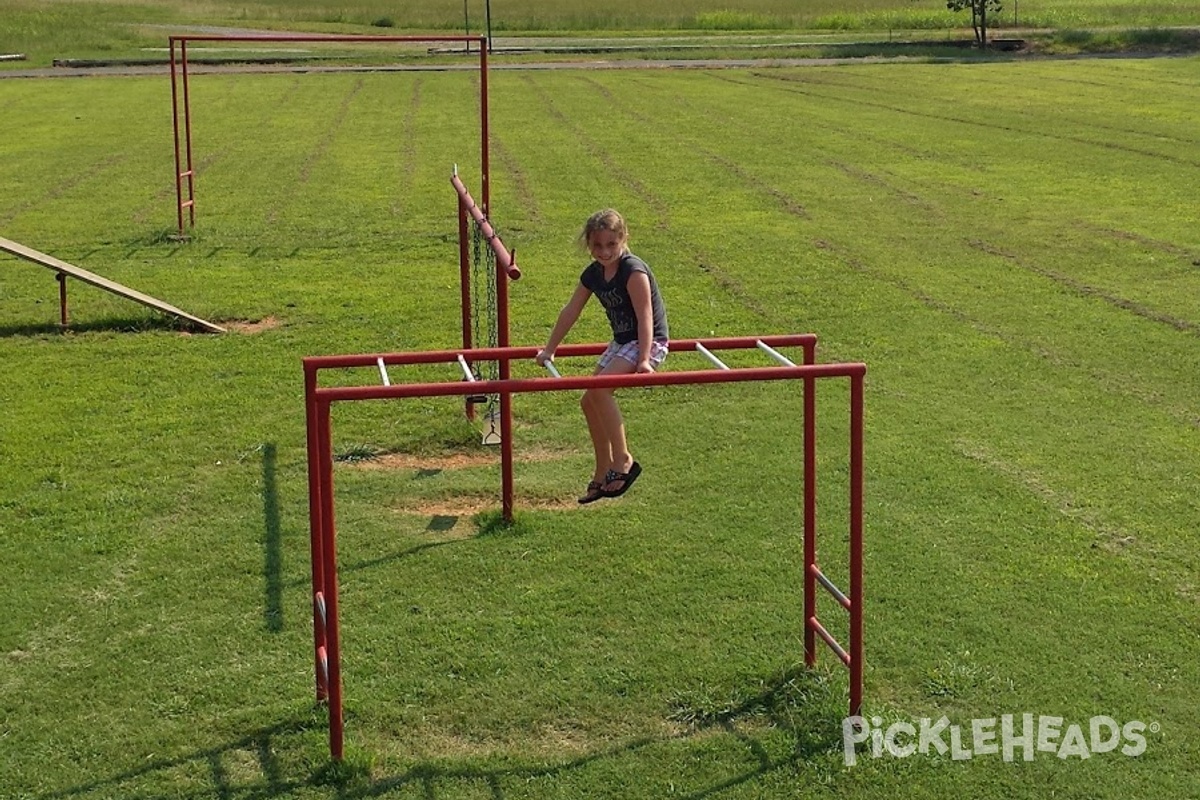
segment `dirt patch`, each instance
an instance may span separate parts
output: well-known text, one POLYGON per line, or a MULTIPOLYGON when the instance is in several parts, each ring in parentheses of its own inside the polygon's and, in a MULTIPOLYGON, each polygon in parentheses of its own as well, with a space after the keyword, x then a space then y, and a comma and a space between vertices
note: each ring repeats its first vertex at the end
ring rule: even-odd
MULTIPOLYGON (((472 516, 482 512, 499 509, 502 504, 498 493, 494 495, 465 495, 433 501, 419 501, 394 509, 400 513, 432 517, 437 524, 436 529, 446 531, 457 526, 459 518, 472 516)), ((516 497, 514 503, 517 509, 563 511, 583 508, 573 495, 555 498, 542 497, 538 498, 516 497)))
POLYGON ((222 321, 219 323, 229 331, 249 335, 260 333, 264 331, 279 327, 283 324, 275 315, 270 315, 258 321, 243 320, 236 320, 222 321))
MULTIPOLYGON (((425 455, 405 453, 387 453, 374 457, 346 463, 351 467, 368 470, 450 470, 488 466, 499 462, 500 452, 498 448, 490 451, 452 453, 436 455, 425 455)), ((544 449, 545 448, 530 448, 514 452, 514 461, 520 463, 531 463, 561 460, 577 454, 575 452, 544 449)))

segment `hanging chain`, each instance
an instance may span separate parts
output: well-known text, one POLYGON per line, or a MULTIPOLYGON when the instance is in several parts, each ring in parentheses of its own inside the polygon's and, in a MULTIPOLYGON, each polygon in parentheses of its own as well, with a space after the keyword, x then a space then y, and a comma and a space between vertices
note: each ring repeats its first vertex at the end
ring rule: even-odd
MULTIPOLYGON (((479 222, 472 220, 472 255, 471 310, 474 348, 494 348, 498 346, 498 302, 496 286, 497 279, 495 253, 489 242, 485 247, 483 230, 479 222)), ((499 380, 499 362, 495 360, 473 363, 477 379, 499 380)), ((485 418, 492 418, 497 409, 498 395, 489 395, 485 418)))

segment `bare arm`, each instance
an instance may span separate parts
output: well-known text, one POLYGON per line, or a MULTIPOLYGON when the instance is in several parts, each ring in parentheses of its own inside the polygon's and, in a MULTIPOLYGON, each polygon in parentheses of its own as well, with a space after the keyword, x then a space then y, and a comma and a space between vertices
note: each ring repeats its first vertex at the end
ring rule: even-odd
POLYGON ((543 366, 549 361, 553 361, 555 351, 579 317, 582 311, 592 294, 590 290, 579 283, 571 297, 562 309, 552 330, 546 346, 536 355, 535 360, 538 364, 543 366))
POLYGON ((649 277, 643 272, 634 272, 630 275, 627 286, 630 297, 638 322, 638 362, 635 370, 640 373, 654 372, 649 360, 653 341, 653 312, 649 277))

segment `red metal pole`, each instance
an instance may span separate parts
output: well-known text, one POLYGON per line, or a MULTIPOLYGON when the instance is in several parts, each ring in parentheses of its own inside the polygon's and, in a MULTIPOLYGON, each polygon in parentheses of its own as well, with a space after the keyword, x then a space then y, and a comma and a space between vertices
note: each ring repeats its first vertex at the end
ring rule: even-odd
MULTIPOLYGON (((319 369, 361 367, 377 367, 380 358, 388 365, 402 365, 455 363, 460 351, 456 350, 317 356, 304 357, 304 363, 310 363, 319 369)), ((711 350, 754 349, 760 341, 773 347, 801 347, 817 339, 814 334, 790 334, 760 337, 735 337, 704 339, 672 339, 669 344, 672 353, 695 349, 698 343, 711 350)), ((507 348, 475 348, 472 355, 482 360, 532 360, 539 350, 540 346, 514 346, 507 348)), ((562 344, 556 351, 557 357, 594 356, 603 353, 608 343, 562 344)), ((839 375, 849 375, 844 371, 861 365, 849 364, 823 365, 844 370, 839 375)), ((772 367, 771 369, 798 369, 798 367, 772 367)), ((738 373, 748 371, 739 368, 738 373)), ((807 365, 814 368, 820 365, 807 365)))
POLYGON ((481 130, 481 172, 483 209, 486 216, 490 216, 490 169, 489 146, 490 135, 489 128, 489 102, 487 46, 485 37, 480 37, 480 86, 481 130))
MULTIPOLYGON (((510 393, 504 391, 500 396, 501 430, 502 506, 503 519, 510 524, 513 520, 513 498, 514 492, 512 424, 512 398, 510 393)), ((497 339, 499 347, 507 349, 509 344, 508 284, 509 276, 497 268, 494 277, 496 283, 497 303, 497 339)), ((507 358, 499 362, 499 377, 502 382, 511 378, 510 362, 507 358)), ((513 258, 513 266, 515 269, 515 252, 513 258)))
MULTIPOLYGON (((471 351, 473 344, 471 310, 471 271, 469 245, 469 230, 466 203, 462 194, 457 194, 459 239, 460 283, 462 338, 464 351, 471 351)), ((474 420, 474 404, 466 397, 464 403, 466 419, 474 420)))
MULTIPOLYGON (((499 348, 507 349, 510 347, 509 302, 508 284, 510 279, 509 274, 497 268, 494 277, 496 286, 497 306, 497 343, 499 348)), ((509 360, 504 358, 501 362, 501 379, 508 379, 508 370, 509 360)), ((511 255, 511 269, 516 269, 515 250, 511 255)))
POLYGON ((208 42, 225 42, 230 41, 253 42, 358 42, 362 43, 405 42, 415 43, 426 42, 453 42, 478 41, 481 37, 477 35, 396 35, 392 36, 352 34, 300 34, 280 33, 276 34, 192 34, 174 37, 182 40, 208 42))
POLYGON ((186 158, 186 172, 188 191, 188 198, 186 202, 189 210, 189 220, 190 226, 195 227, 195 173, 193 161, 191 124, 190 119, 190 108, 189 75, 187 53, 187 38, 182 38, 181 43, 181 57, 184 117, 186 158))
MULTIPOLYGON (((622 389, 656 386, 790 380, 806 377, 848 377, 856 370, 865 369, 862 364, 818 364, 789 367, 742 368, 730 370, 715 370, 570 376, 465 382, 422 383, 331 387, 318 390, 318 397, 330 401, 459 396, 470 394, 533 393, 540 392, 581 390, 592 388, 622 389)), ((476 349, 475 354, 482 360, 488 359, 488 349, 476 349)))
MULTIPOLYGON (((816 580, 811 570, 816 566, 816 501, 817 497, 816 446, 816 383, 814 378, 806 377, 803 383, 803 467, 804 477, 803 500, 803 547, 804 555, 803 606, 805 663, 808 668, 816 665, 816 633, 807 621, 816 617, 816 580)), ((816 345, 815 341, 804 346, 804 364, 814 364, 816 360, 816 345)))
POLYGON ((851 426, 850 480, 850 653, 850 693, 849 716, 861 715, 863 696, 864 651, 863 624, 863 604, 864 596, 863 573, 864 459, 864 436, 865 430, 864 407, 865 366, 863 372, 851 376, 850 418, 851 426))
POLYGON ((330 402, 318 401, 316 414, 319 457, 320 508, 322 536, 323 586, 326 609, 326 649, 328 668, 329 737, 331 758, 341 760, 343 756, 344 722, 342 688, 340 669, 340 637, 337 570, 336 565, 336 535, 333 510, 333 492, 330 402))
POLYGON ((458 201, 460 280, 462 335, 463 349, 468 350, 473 348, 471 321, 471 285, 468 220, 464 200, 460 195, 458 201))
POLYGON ((476 203, 458 176, 454 175, 451 180, 452 184, 465 206, 467 211, 480 227, 486 241, 496 256, 497 268, 507 273, 510 278, 514 280, 519 279, 521 274, 519 268, 516 264, 513 257, 505 247, 481 208, 476 203))
POLYGON ((317 386, 317 370, 305 364, 305 393, 310 525, 310 547, 313 609, 314 665, 316 680, 316 702, 321 703, 328 699, 327 675, 323 674, 322 663, 322 653, 327 649, 326 632, 327 607, 323 608, 325 582, 324 559, 324 531, 322 524, 321 470, 317 408, 315 393, 317 386))
MULTIPOLYGON (((501 432, 502 502, 502 509, 503 519, 510 524, 514 520, 514 490, 512 400, 511 393, 505 392, 500 394, 501 432)), ((507 379, 509 365, 505 362, 500 364, 501 379, 507 379)))
POLYGON ((177 87, 176 38, 173 36, 169 38, 172 107, 173 123, 175 167, 175 180, 177 199, 177 209, 178 233, 181 238, 184 234, 183 209, 182 171, 180 144, 178 91, 177 87))
POLYGON ((62 272, 56 272, 56 278, 59 284, 60 308, 60 318, 62 327, 66 328, 68 325, 67 290, 66 282, 68 277, 62 272))

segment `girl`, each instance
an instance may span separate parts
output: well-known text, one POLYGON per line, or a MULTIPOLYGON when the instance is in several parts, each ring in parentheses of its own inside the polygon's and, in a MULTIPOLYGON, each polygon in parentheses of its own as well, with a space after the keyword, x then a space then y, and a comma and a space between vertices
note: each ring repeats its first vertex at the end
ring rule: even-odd
MULTIPOLYGON (((584 270, 572 296, 560 313, 545 347, 535 357, 540 366, 553 361, 555 350, 577 320, 590 297, 595 294, 605 309, 613 334, 612 341, 599 360, 594 374, 650 373, 662 363, 668 352, 668 327, 666 311, 654 277, 648 265, 629 251, 627 224, 616 210, 608 209, 594 213, 586 222, 580 237, 594 259, 584 270)), ((623 419, 611 388, 593 388, 585 391, 581 401, 595 453, 594 474, 578 503, 590 503, 605 497, 616 497, 626 493, 643 470, 629 452, 623 419)))

